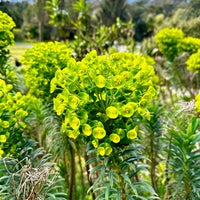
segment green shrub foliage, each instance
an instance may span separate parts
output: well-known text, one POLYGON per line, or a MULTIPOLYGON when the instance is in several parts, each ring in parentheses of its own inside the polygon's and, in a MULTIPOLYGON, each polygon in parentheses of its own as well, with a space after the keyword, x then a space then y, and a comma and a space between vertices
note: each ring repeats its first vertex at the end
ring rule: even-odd
POLYGON ((15 26, 15 24, 11 17, 9 17, 5 12, 4 14, 1 10, 0 13, 0 48, 1 50, 4 49, 10 45, 12 45, 14 41, 14 33, 13 35, 12 30, 15 26))
POLYGON ((5 77, 6 73, 6 69, 5 66, 7 62, 8 59, 9 51, 7 48, 8 46, 13 44, 14 42, 14 36, 12 32, 12 30, 15 26, 15 24, 12 19, 12 18, 7 15, 7 14, 0 11, 0 74, 5 77))
POLYGON ((169 190, 168 199, 196 200, 200 198, 200 193, 199 189, 200 185, 200 181, 199 177, 200 169, 198 166, 200 157, 200 150, 197 144, 199 143, 200 139, 200 133, 198 130, 200 122, 199 118, 193 118, 186 128, 186 125, 176 124, 176 131, 174 127, 170 128, 168 137, 172 137, 167 140, 171 142, 171 147, 169 151, 168 149, 169 155, 169 159, 170 169, 169 168, 170 175, 169 190))
POLYGON ((17 154, 17 151, 20 151, 19 147, 21 142, 23 141, 23 133, 25 130, 27 126, 26 119, 27 118, 29 114, 27 111, 31 103, 36 103, 37 99, 29 95, 23 95, 19 92, 15 92, 11 89, 14 87, 10 84, 6 84, 5 80, 0 79, 0 157, 4 156, 8 156, 12 155, 17 154))

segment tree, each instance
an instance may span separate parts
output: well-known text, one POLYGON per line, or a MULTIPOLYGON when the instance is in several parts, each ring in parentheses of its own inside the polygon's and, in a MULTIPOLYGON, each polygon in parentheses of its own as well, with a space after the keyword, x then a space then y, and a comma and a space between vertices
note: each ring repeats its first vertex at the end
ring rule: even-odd
POLYGON ((42 41, 43 37, 43 32, 44 22, 45 8, 44 10, 45 4, 45 0, 37 0, 37 4, 36 2, 37 8, 37 12, 38 28, 38 37, 39 35, 38 40, 41 41, 42 41))
POLYGON ((128 9, 127 5, 127 1, 125 0, 103 0, 101 4, 100 5, 99 19, 103 22, 102 23, 108 26, 109 26, 115 23, 116 22, 116 18, 120 18, 123 21, 128 21, 129 17, 128 9))
POLYGON ((28 2, 24 1, 15 3, 14 2, 4 1, 6 2, 2 1, 0 3, 0 10, 6 13, 10 16, 11 16, 16 25, 16 28, 21 28, 21 27, 23 23, 23 16, 22 14, 23 10, 27 8, 28 6, 28 2))

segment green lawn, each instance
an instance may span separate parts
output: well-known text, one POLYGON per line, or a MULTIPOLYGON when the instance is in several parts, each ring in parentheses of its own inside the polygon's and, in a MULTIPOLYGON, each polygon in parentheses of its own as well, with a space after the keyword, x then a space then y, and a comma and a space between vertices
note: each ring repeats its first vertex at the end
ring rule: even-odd
POLYGON ((15 57, 16 58, 19 60, 23 57, 22 56, 26 49, 31 48, 33 45, 33 43, 17 42, 16 43, 8 49, 10 49, 10 55, 11 53, 10 60, 11 64, 14 64, 15 57))

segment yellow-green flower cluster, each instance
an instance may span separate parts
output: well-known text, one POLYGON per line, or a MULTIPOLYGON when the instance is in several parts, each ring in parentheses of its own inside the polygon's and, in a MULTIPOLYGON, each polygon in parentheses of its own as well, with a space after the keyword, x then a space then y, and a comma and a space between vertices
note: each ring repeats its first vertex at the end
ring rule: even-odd
POLYGON ((107 156, 111 154, 116 147, 127 145, 133 140, 137 138, 138 130, 138 126, 134 119, 138 117, 142 117, 150 119, 150 113, 148 107, 157 96, 156 85, 158 80, 153 67, 154 61, 148 57, 129 53, 115 53, 110 55, 98 56, 96 51, 91 51, 80 63, 72 59, 67 68, 57 70, 55 76, 51 82, 51 93, 57 92, 57 97, 53 99, 55 112, 64 118, 62 125, 62 130, 68 137, 76 139, 80 135, 85 136, 86 140, 91 142, 94 147, 101 156, 107 156))
POLYGON ((180 30, 175 28, 164 28, 157 33, 155 37, 156 42, 161 52, 168 60, 172 61, 175 57, 184 52, 186 52, 191 53, 189 54, 196 53, 200 48, 200 40, 199 38, 189 37, 184 37, 184 33, 180 30))
POLYGON ((182 41, 181 40, 179 45, 178 43, 179 52, 182 52, 195 53, 199 50, 197 49, 200 49, 200 39, 198 38, 188 37, 184 37, 182 41))
POLYGON ((14 33, 13 35, 12 30, 15 26, 15 24, 11 17, 9 16, 5 13, 1 11, 0 12, 0 34, 1 32, 0 37, 0 49, 3 49, 10 45, 14 43, 14 33))
POLYGON ((24 121, 27 116, 28 116, 28 112, 26 111, 27 103, 28 103, 27 98, 31 98, 28 96, 29 97, 23 96, 20 92, 14 93, 12 90, 12 85, 8 84, 6 84, 4 80, 0 79, 0 97, 1 95, 0 102, 0 157, 2 156, 4 152, 7 154, 10 152, 10 149, 7 149, 8 145, 9 147, 16 146, 20 139, 20 135, 21 135, 23 130, 26 126, 26 124, 24 121))
POLYGON ((197 53, 192 54, 186 62, 187 68, 187 69, 195 72, 199 72, 200 70, 200 48, 197 53))
POLYGON ((161 52, 167 59, 171 61, 178 55, 179 51, 179 50, 178 46, 183 39, 184 38, 184 34, 181 30, 174 28, 164 28, 157 33, 155 37, 155 40, 161 52))
MULTIPOLYGON (((71 50, 68 49, 66 45, 60 42, 52 42, 44 43, 45 42, 34 45, 31 49, 26 50, 26 51, 23 57, 22 62, 25 66, 25 77, 26 85, 30 88, 29 92, 37 97, 42 99, 47 100, 51 97, 49 97, 50 89, 50 82, 51 80, 54 76, 57 69, 62 69, 66 67, 70 64, 69 60, 71 59, 71 50)), ((62 77, 59 78, 62 79, 62 77)))

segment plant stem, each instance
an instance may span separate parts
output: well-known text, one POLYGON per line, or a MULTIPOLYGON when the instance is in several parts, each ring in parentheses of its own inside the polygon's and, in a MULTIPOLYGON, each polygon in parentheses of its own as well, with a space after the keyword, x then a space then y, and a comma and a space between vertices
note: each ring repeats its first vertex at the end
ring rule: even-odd
POLYGON ((151 168, 151 182, 153 187, 155 191, 156 193, 157 191, 156 176, 156 171, 155 173, 156 167, 156 160, 154 156, 155 152, 154 151, 154 133, 153 130, 150 136, 150 152, 151 168))
POLYGON ((75 170, 76 172, 75 167, 75 151, 73 147, 72 146, 71 144, 70 146, 70 152, 71 156, 70 161, 70 170, 71 174, 70 178, 69 193, 69 200, 74 200, 78 199, 76 197, 76 179, 75 174, 76 174, 75 170))
MULTIPOLYGON (((89 175, 90 171, 89 173, 90 169, 89 165, 86 165, 86 169, 88 182, 90 187, 92 187, 93 183, 94 182, 90 179, 89 175)), ((95 200, 96 199, 95 192, 94 194, 93 189, 91 190, 92 194, 92 200, 95 200)), ((86 152, 85 153, 85 161, 89 160, 88 159, 88 156, 86 152)))

